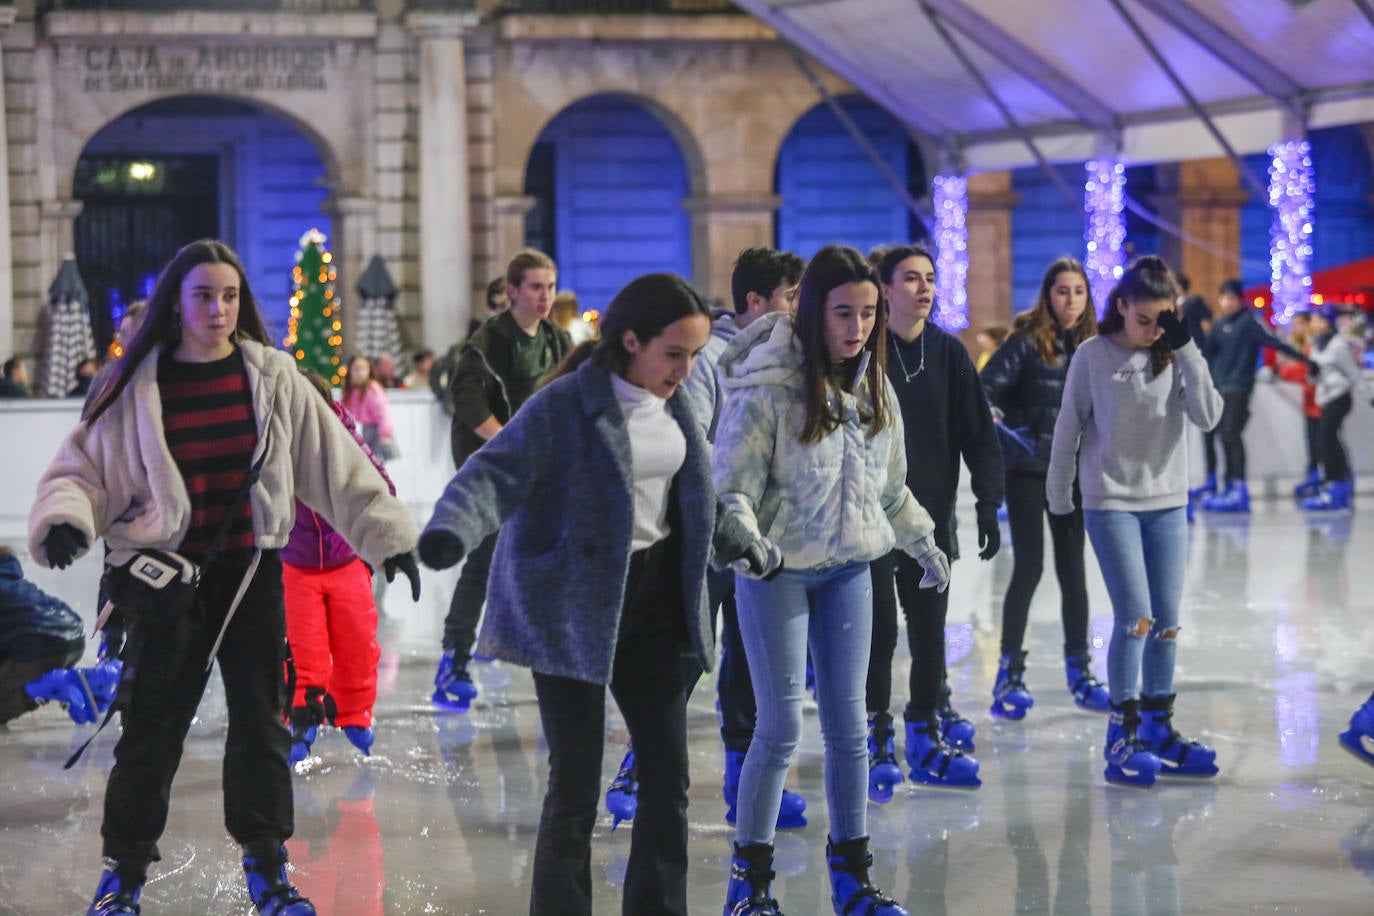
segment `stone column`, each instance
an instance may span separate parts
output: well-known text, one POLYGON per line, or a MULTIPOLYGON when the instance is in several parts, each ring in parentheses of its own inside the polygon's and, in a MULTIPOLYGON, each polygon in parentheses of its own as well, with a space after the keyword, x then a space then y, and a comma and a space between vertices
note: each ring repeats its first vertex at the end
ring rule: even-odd
POLYGON ((750 247, 775 245, 774 217, 781 203, 780 196, 769 193, 729 193, 689 197, 682 204, 690 213, 691 225, 693 284, 710 299, 719 300, 723 308, 732 308, 731 293, 731 277, 734 263, 740 251, 750 247))
POLYGON ((969 328, 960 336, 970 346, 978 330, 988 321, 1010 322, 1013 314, 1012 291, 1012 237, 1011 214, 1020 197, 1012 188, 1012 177, 1009 171, 971 174, 967 176, 969 204, 966 220, 970 261, 968 283, 968 306, 969 328))
POLYGON ((344 353, 352 352, 356 329, 357 313, 361 303, 355 287, 370 257, 378 252, 377 227, 378 201, 372 197, 348 195, 335 195, 323 207, 330 214, 333 236, 331 241, 337 272, 335 290, 343 302, 343 321, 344 353))
POLYGON ((41 289, 45 293, 55 278, 65 258, 74 253, 74 220, 82 213, 83 203, 80 199, 40 200, 39 207, 41 247, 40 278, 41 289))
POLYGON ((1169 233, 1161 237, 1161 252, 1166 261, 1189 276, 1192 289, 1215 307, 1217 291, 1223 280, 1240 275, 1240 208, 1252 198, 1233 163, 1228 158, 1210 158, 1157 166, 1157 208, 1163 218, 1179 226, 1185 236, 1201 242, 1205 247, 1188 243, 1169 233))
POLYGON ((438 348, 463 338, 470 316, 471 260, 470 196, 464 34, 477 23, 477 14, 419 10, 407 13, 404 22, 418 42, 419 80, 418 143, 419 160, 419 230, 421 338, 438 348))
POLYGON ((493 204, 495 223, 495 247, 492 259, 495 263, 495 270, 490 277, 475 278, 474 289, 480 288, 484 293, 486 284, 504 269, 516 252, 525 247, 525 217, 536 205, 536 198, 528 195, 502 195, 495 198, 493 204))
MULTIPOLYGON (((0 183, 0 352, 5 359, 14 354, 14 293, 9 182, 9 170, 7 116, 3 70, 0 68, 0 176, 5 177, 0 183)), ((17 13, 12 3, 0 7, 0 34, 14 23, 17 13)))

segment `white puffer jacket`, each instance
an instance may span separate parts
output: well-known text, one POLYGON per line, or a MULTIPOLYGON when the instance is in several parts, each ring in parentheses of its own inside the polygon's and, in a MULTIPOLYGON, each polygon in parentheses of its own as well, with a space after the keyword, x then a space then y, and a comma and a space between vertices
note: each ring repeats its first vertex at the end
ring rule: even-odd
POLYGON ((727 397, 718 424, 712 462, 715 485, 723 505, 751 531, 765 535, 781 549, 788 569, 806 569, 876 559, 897 547, 911 554, 917 542, 933 533, 934 523, 905 485, 906 461, 902 420, 891 386, 884 377, 892 422, 873 436, 860 418, 860 399, 869 397, 862 384, 855 394, 840 393, 845 421, 821 441, 803 445, 800 440, 806 415, 801 349, 790 315, 778 313, 761 317, 739 333, 719 359, 720 376, 727 397))
MULTIPOLYGON (((249 493, 256 547, 267 549, 283 548, 293 527, 296 496, 320 513, 364 560, 379 568, 386 558, 414 549, 419 532, 406 506, 390 494, 387 483, 322 398, 299 373, 292 356, 247 340, 239 343, 247 372, 259 436, 253 460, 268 451, 258 480, 249 493)), ((157 374, 159 351, 155 350, 137 367, 120 397, 89 427, 83 421, 68 435, 39 484, 29 519, 29 551, 41 565, 49 565, 43 542, 51 526, 66 522, 76 527, 90 543, 103 536, 114 549, 150 547, 175 551, 190 527, 191 505, 185 483, 166 444, 157 374)))

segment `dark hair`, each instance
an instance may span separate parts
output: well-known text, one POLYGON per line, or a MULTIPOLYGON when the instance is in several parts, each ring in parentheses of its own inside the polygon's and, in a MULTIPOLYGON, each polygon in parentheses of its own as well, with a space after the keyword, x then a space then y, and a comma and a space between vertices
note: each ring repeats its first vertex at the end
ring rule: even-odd
POLYGON ((412 366, 417 366, 426 359, 435 357, 436 355, 432 349, 426 348, 421 348, 413 353, 410 361, 412 366))
MULTIPOLYGON (((1127 268, 1121 279, 1108 295, 1108 305, 1098 326, 1099 333, 1106 335, 1125 329, 1125 319, 1118 305, 1166 300, 1172 304, 1178 293, 1170 268, 1160 257, 1149 255, 1140 258, 1127 268)), ((1161 337, 1150 346, 1152 372, 1157 376, 1174 361, 1173 350, 1161 337)))
POLYGON ((202 239, 183 246, 163 268, 147 301, 147 310, 137 332, 125 348, 125 357, 112 364, 115 370, 100 379, 101 385, 88 402, 82 418, 89 427, 117 400, 142 361, 157 347, 174 348, 181 340, 180 303, 182 283, 193 268, 205 263, 224 263, 235 269, 239 280, 238 319, 231 340, 249 339, 270 348, 272 342, 259 311, 240 260, 228 245, 219 240, 202 239))
POLYGON ((504 278, 505 284, 518 289, 522 284, 527 270, 536 269, 545 269, 557 271, 557 266, 553 259, 546 254, 537 250, 527 248, 518 252, 509 263, 504 278))
POLYGON ((3 365, 3 377, 8 380, 12 378, 19 365, 23 363, 23 358, 16 356, 5 361, 3 365))
POLYGON ((1219 288, 1219 294, 1225 294, 1230 293, 1238 298, 1242 298, 1243 292, 1243 287, 1240 278, 1229 278, 1222 282, 1219 288))
POLYGON ((766 247, 753 247, 741 251, 733 267, 731 282, 732 299, 736 314, 744 314, 748 308, 748 293, 753 292, 766 299, 770 298, 778 286, 797 282, 805 266, 803 259, 793 253, 766 247))
POLYGON ((485 297, 486 305, 489 311, 495 311, 500 300, 505 297, 506 276, 502 275, 495 278, 490 281, 487 287, 485 297))
MULTIPOLYGON (((878 306, 874 327, 864 346, 870 357, 865 375, 871 403, 871 415, 864 417, 872 436, 889 424, 890 415, 886 394, 886 307, 882 300, 878 274, 860 252, 849 246, 829 245, 816 252, 801 277, 794 331, 802 350, 806 410, 800 442, 815 443, 841 425, 844 417, 831 406, 832 362, 825 340, 825 302, 831 291, 849 283, 871 282, 878 292, 878 306)), ((845 370, 851 374, 861 357, 846 362, 845 370)))
POLYGON ((307 367, 299 366, 299 370, 313 389, 317 391, 325 400, 327 403, 332 404, 333 400, 332 388, 327 380, 317 372, 307 367))
POLYGON ((1191 281, 1189 277, 1181 271, 1174 271, 1174 280, 1181 294, 1186 294, 1190 292, 1191 288, 1191 281))
POLYGON ((911 257, 925 257, 934 268, 936 262, 935 258, 928 248, 918 243, 910 243, 877 250, 870 254, 870 262, 874 264, 882 284, 891 285, 897 265, 911 257))
POLYGON ((622 377, 629 366, 632 356, 623 346, 622 339, 626 331, 632 331, 641 344, 646 344, 675 322, 696 315, 710 318, 710 311, 705 299, 686 280, 674 274, 654 273, 641 276, 631 281, 611 300, 599 319, 600 338, 581 343, 545 378, 547 382, 572 372, 589 359, 604 365, 622 377))
POLYGON ((1069 330, 1073 336, 1075 347, 1097 333, 1096 308, 1091 287, 1084 266, 1076 259, 1066 256, 1051 263, 1043 275, 1036 304, 1030 311, 1017 317, 1014 323, 1015 331, 1024 330, 1039 358, 1048 365, 1058 365, 1056 345, 1060 326, 1050 303, 1050 293, 1059 274, 1066 272, 1075 273, 1083 277, 1088 297, 1087 307, 1069 330))

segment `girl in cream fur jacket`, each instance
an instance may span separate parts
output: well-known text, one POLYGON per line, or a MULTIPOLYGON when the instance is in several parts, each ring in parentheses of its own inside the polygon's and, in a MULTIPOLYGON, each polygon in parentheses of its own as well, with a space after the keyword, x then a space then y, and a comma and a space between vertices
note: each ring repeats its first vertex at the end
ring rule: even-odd
POLYGON ((207 240, 186 245, 164 269, 149 301, 147 317, 124 357, 99 378, 80 424, 67 438, 40 483, 30 518, 30 551, 43 564, 64 569, 101 536, 114 548, 174 550, 202 565, 193 609, 182 619, 166 623, 132 620, 120 692, 123 725, 106 791, 102 832, 105 865, 88 915, 133 914, 168 815, 170 787, 216 651, 228 701, 229 727, 222 770, 227 829, 241 846, 249 893, 258 912, 297 916, 316 913, 286 878, 284 842, 294 831, 289 759, 290 734, 283 725, 287 649, 279 550, 290 535, 298 496, 335 526, 362 557, 385 568, 388 579, 403 571, 418 599, 418 572, 410 553, 419 535, 406 507, 390 494, 384 479, 285 353, 272 349, 239 261, 227 245, 207 240), (261 470, 246 499, 238 498, 254 466, 261 470))

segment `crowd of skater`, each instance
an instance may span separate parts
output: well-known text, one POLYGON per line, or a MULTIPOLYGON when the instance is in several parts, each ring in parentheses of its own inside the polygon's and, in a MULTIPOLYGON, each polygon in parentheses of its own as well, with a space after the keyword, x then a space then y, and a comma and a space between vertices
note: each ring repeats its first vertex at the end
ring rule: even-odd
MULTIPOLYGON (((43 476, 30 517, 29 552, 38 563, 64 569, 103 538, 107 547, 102 650, 94 668, 72 668, 83 652, 79 617, 23 581, 16 557, 0 555, 0 598, 31 608, 35 626, 0 659, 20 687, 0 698, 7 719, 46 701, 62 702, 79 722, 121 713, 101 832, 104 863, 89 915, 135 914, 168 817, 172 783, 196 707, 217 660, 229 709, 223 780, 226 828, 239 846, 254 908, 271 916, 315 913, 290 880, 284 842, 293 834, 292 767, 309 756, 321 726, 336 725, 364 755, 372 746, 378 656, 372 573, 406 576, 418 601, 419 567, 462 567, 447 616, 432 702, 441 715, 464 715, 479 692, 469 673, 474 653, 531 668, 550 765, 534 854, 530 913, 591 913, 591 839, 599 811, 607 687, 624 717, 632 744, 605 799, 615 819, 632 821, 623 912, 687 914, 687 700, 717 659, 727 819, 736 826, 725 916, 777 916, 787 905, 772 894, 774 833, 806 825, 806 799, 783 787, 802 732, 805 693, 813 690, 824 744, 828 868, 836 914, 898 916, 908 911, 870 881, 867 812, 904 782, 977 789, 976 724, 956 711, 945 672, 945 629, 961 466, 970 473, 979 559, 999 553, 1003 510, 1014 547, 990 715, 1013 722, 1033 716, 1024 639, 1031 600, 1043 572, 1046 521, 1062 600, 1064 684, 1077 707, 1104 715, 1105 779, 1146 789, 1159 777, 1207 778, 1220 772, 1215 751, 1174 728, 1174 671, 1191 511, 1248 512, 1242 437, 1260 349, 1281 349, 1311 387, 1313 476, 1303 492, 1312 511, 1348 510, 1352 479, 1339 428, 1359 393, 1359 351, 1347 314, 1313 312, 1309 340, 1281 343, 1239 301, 1239 283, 1223 285, 1220 317, 1182 295, 1177 275, 1156 256, 1137 259, 1103 303, 1095 303, 1083 265, 1067 257, 1047 267, 1035 303, 978 369, 962 343, 934 323, 936 258, 917 243, 865 253, 835 244, 809 259, 761 247, 741 253, 732 273, 733 309, 716 311, 681 277, 651 273, 629 282, 601 312, 598 336, 579 341, 552 320, 558 267, 542 252, 520 251, 499 283, 506 305, 442 363, 457 471, 421 532, 384 471, 393 431, 362 362, 339 402, 271 344, 238 257, 218 241, 186 245, 165 267, 120 356, 93 378, 82 417, 43 476), (1114 610, 1105 685, 1091 673, 1084 543, 1090 540, 1114 610), (901 605, 912 661, 900 733, 892 714, 892 673, 901 605), (1208 484, 1190 492, 1187 443, 1193 425, 1208 433, 1208 484), (1223 449, 1225 476, 1217 476, 1211 433, 1223 449)), ((1339 740, 1374 765, 1374 695, 1339 740)))

